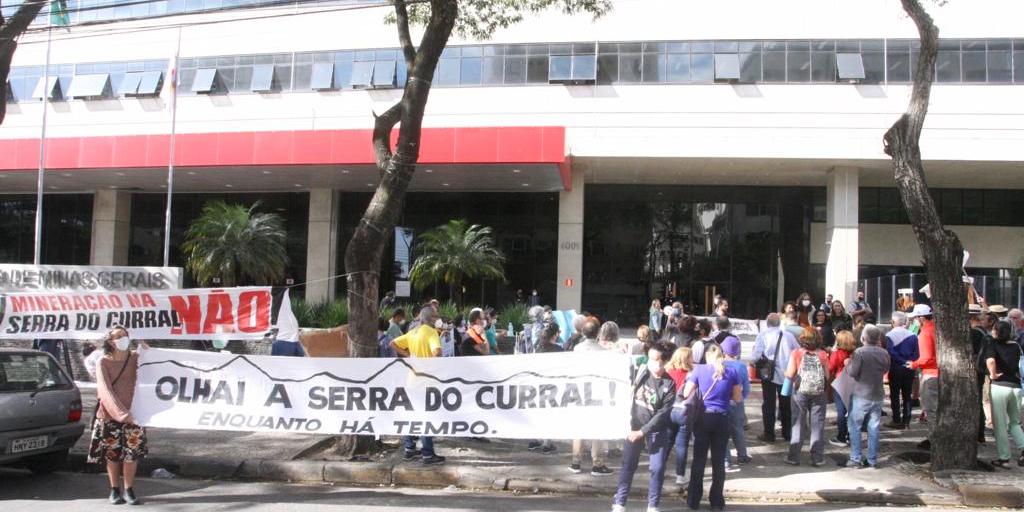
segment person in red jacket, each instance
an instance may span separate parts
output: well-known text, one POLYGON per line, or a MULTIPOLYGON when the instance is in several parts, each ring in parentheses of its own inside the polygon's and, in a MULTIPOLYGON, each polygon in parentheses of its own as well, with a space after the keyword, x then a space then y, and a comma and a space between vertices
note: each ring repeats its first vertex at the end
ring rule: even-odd
MULTIPOLYGON (((936 346, 935 327, 932 309, 926 304, 915 304, 913 311, 908 315, 921 327, 918 335, 919 353, 918 359, 906 363, 907 368, 921 371, 920 384, 920 399, 923 412, 928 417, 929 435, 936 424, 939 382, 938 378, 939 374, 936 353, 936 346)), ((921 449, 930 449, 930 436, 917 446, 921 449)))

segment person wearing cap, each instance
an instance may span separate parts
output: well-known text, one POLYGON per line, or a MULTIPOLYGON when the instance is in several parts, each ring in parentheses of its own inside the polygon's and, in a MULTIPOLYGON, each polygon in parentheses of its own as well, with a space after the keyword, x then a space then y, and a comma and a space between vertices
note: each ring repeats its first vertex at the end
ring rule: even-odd
POLYGON ((920 389, 920 399, 923 412, 929 420, 929 437, 917 445, 921 449, 930 449, 930 433, 936 424, 938 400, 939 372, 936 354, 936 347, 935 326, 931 306, 924 304, 916 304, 909 317, 914 319, 915 324, 919 326, 918 340, 919 344, 919 356, 916 360, 905 363, 907 368, 921 372, 920 389))
POLYGON ((991 305, 987 308, 989 313, 993 314, 999 319, 1004 319, 1008 315, 1009 309, 1004 306, 1000 304, 994 304, 996 305, 991 305))
MULTIPOLYGON (((429 306, 422 308, 418 317, 421 326, 391 341, 390 345, 400 357, 422 358, 441 357, 442 349, 439 331, 444 327, 435 309, 429 306)), ((419 438, 423 448, 418 451, 416 438, 407 435, 403 439, 405 460, 414 460, 421 457, 424 465, 442 464, 446 459, 434 453, 433 437, 425 436, 419 438)))
POLYGON ((991 419, 990 407, 989 401, 987 396, 989 387, 987 381, 988 371, 985 359, 990 338, 988 330, 985 326, 984 311, 980 304, 968 304, 970 330, 969 335, 972 348, 972 352, 976 362, 976 372, 979 401, 978 443, 985 443, 984 432, 987 418, 991 419))
POLYGON ((751 386, 747 364, 741 360, 741 341, 736 337, 731 335, 722 340, 721 347, 726 358, 724 363, 727 369, 733 369, 739 378, 742 388, 741 401, 730 401, 728 417, 731 430, 730 434, 737 456, 737 465, 731 465, 729 451, 726 455, 726 471, 733 472, 739 470, 738 464, 746 464, 752 461, 747 450, 745 429, 746 429, 747 418, 745 412, 745 401, 749 395, 751 386))
POLYGON ((909 427, 912 417, 912 395, 915 372, 906 367, 907 362, 918 360, 919 356, 919 342, 918 337, 906 328, 908 315, 900 311, 895 311, 891 317, 891 329, 886 335, 886 348, 890 358, 889 381, 892 421, 886 427, 896 429, 905 429, 909 427))

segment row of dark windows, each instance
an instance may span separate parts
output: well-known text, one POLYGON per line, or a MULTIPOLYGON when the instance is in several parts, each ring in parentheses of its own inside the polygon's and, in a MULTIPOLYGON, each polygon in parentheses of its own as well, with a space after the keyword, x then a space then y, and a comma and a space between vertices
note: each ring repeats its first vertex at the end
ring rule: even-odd
MULTIPOLYGON (((930 191, 943 224, 950 225, 1019 226, 1024 226, 1024 216, 1020 215, 1024 208, 1024 196, 1017 190, 985 189, 934 189, 930 191)), ((896 188, 873 188, 865 187, 859 189, 859 218, 861 223, 870 224, 909 224, 909 220, 896 188)))
MULTIPOLYGON (((73 25, 118 20, 126 20, 182 14, 266 6, 290 6, 298 4, 308 5, 327 4, 362 4, 381 3, 364 0, 176 0, 67 0, 67 7, 69 24, 73 25)), ((3 3, 2 13, 5 18, 9 18, 23 2, 19 0, 10 0, 3 3)), ((50 14, 50 10, 47 6, 40 13, 34 23, 45 25, 50 14)))
MULTIPOLYGON (((434 74, 435 87, 505 86, 547 84, 732 83, 910 83, 919 50, 915 40, 801 41, 739 41, 522 44, 450 47, 445 50, 434 74)), ((202 94, 299 91, 320 91, 398 87, 405 83, 406 71, 400 52, 395 49, 360 50, 187 58, 180 60, 179 92, 202 94)), ((167 60, 122 63, 99 63, 53 66, 50 83, 43 85, 41 66, 13 68, 7 96, 12 101, 79 98, 90 99, 160 94, 167 60)), ((1003 84, 1024 83, 1024 40, 994 39, 990 40, 943 40, 940 44, 935 76, 937 83, 980 83, 1003 84)))

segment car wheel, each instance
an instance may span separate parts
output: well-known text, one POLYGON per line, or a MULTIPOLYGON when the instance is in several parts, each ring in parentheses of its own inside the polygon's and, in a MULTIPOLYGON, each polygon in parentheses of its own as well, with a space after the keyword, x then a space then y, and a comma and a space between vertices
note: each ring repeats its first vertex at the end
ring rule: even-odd
POLYGON ((61 451, 43 454, 31 457, 25 460, 25 465, 32 473, 39 474, 46 474, 51 473, 57 470, 67 461, 68 455, 68 450, 61 451))

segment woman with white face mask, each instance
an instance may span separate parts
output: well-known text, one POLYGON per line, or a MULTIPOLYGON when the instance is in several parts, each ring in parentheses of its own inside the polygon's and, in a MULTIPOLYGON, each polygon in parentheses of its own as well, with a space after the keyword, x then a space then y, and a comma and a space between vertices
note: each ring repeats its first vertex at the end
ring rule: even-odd
POLYGON ((133 488, 138 461, 146 456, 148 452, 145 429, 135 423, 131 410, 137 376, 138 354, 132 351, 132 340, 124 327, 114 327, 104 339, 103 350, 105 354, 97 366, 97 395, 98 401, 92 431, 88 460, 93 463, 105 462, 110 484, 110 504, 140 504, 133 488), (122 476, 124 486, 123 495, 120 487, 122 476))

